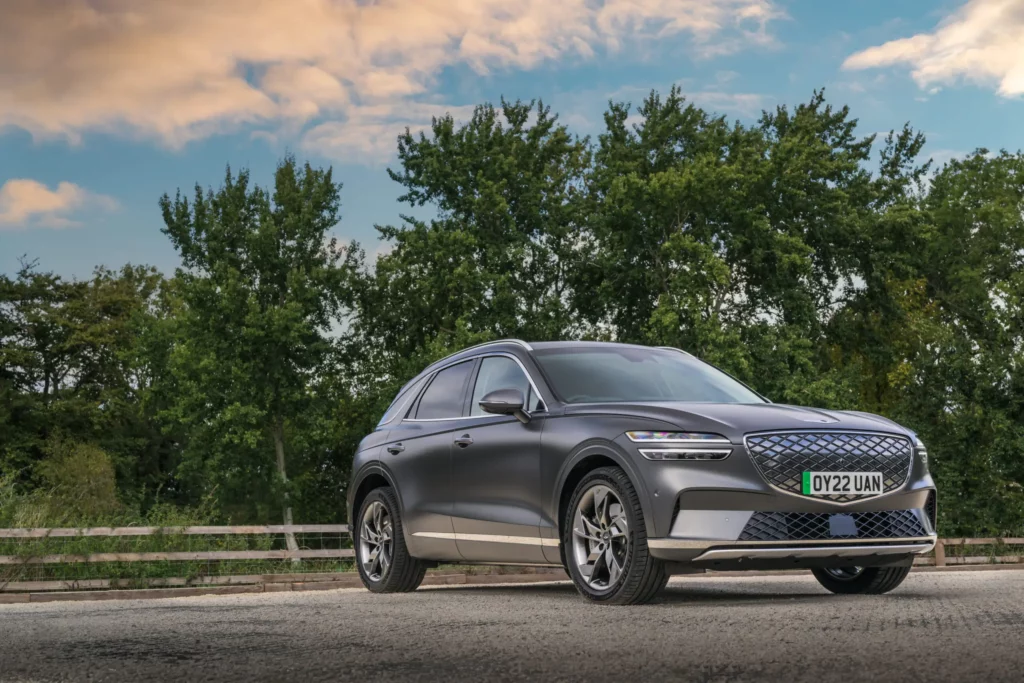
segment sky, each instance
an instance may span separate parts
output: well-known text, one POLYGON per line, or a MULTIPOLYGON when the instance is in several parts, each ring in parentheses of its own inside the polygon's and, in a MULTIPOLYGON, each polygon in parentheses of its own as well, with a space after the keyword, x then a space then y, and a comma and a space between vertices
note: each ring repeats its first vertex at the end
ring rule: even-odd
POLYGON ((397 203, 401 188, 385 172, 395 165, 396 136, 405 129, 427 130, 432 117, 449 113, 465 121, 479 102, 542 98, 579 135, 597 135, 609 100, 637 103, 653 89, 664 92, 677 83, 688 98, 708 109, 750 124, 766 109, 806 102, 818 87, 834 105, 848 104, 864 135, 912 125, 928 137, 926 152, 939 164, 978 148, 1019 150, 1024 126, 1024 0, 850 0, 410 0, 4 0, 0 9, 0 272, 14 273, 23 257, 67 277, 87 278, 97 265, 149 264, 171 274, 179 262, 162 229, 158 200, 162 194, 220 185, 226 168, 248 168, 257 184, 268 185, 277 162, 288 152, 319 166, 332 166, 342 184, 342 219, 333 236, 359 240, 370 254, 384 251, 373 225, 400 223, 400 213, 430 215, 397 203))

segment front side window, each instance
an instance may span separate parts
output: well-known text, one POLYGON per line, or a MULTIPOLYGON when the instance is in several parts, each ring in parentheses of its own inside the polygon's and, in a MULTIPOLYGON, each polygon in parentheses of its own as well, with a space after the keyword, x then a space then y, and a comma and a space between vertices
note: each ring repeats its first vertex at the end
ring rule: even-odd
POLYGON ((488 414, 479 406, 480 400, 490 392, 502 389, 516 389, 522 392, 525 402, 526 409, 531 411, 540 409, 540 400, 533 391, 527 376, 519 365, 510 358, 502 356, 492 356, 483 358, 478 374, 473 393, 471 405, 471 415, 475 416, 488 414))
POLYGON ((676 351, 638 347, 570 347, 535 350, 534 357, 548 378, 551 387, 566 403, 633 402, 675 401, 719 403, 765 403, 763 399, 739 382, 713 367, 693 357, 676 351))
POLYGON ((414 415, 415 419, 441 419, 458 417, 462 416, 465 383, 473 366, 473 361, 467 361, 447 368, 438 372, 421 397, 414 415))

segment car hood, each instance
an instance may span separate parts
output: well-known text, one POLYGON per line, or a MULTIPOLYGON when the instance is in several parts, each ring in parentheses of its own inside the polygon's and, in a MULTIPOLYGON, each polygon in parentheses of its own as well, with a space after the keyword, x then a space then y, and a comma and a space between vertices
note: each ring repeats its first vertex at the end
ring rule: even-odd
POLYGON ((741 441, 743 435, 754 432, 782 430, 875 431, 905 435, 912 438, 914 433, 887 418, 862 412, 828 410, 772 403, 756 404, 735 404, 668 402, 636 402, 608 404, 580 404, 567 406, 566 413, 599 413, 613 415, 633 415, 665 421, 677 426, 680 430, 719 433, 737 442, 741 441))

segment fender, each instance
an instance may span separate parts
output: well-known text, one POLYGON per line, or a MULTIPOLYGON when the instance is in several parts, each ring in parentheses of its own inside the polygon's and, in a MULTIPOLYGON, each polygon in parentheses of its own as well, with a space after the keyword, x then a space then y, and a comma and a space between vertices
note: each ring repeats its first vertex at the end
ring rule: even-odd
POLYGON ((359 489, 366 477, 372 474, 380 474, 386 479, 393 490, 394 490, 399 501, 400 511, 404 513, 404 504, 400 490, 396 483, 395 479, 389 469, 380 460, 374 460, 365 464, 353 477, 347 499, 348 518, 351 522, 355 514, 353 507, 355 492, 359 489))
MULTIPOLYGON (((568 475, 579 462, 592 455, 600 455, 611 459, 625 472, 637 492, 644 518, 646 534, 650 537, 656 536, 653 524, 653 515, 648 491, 644 482, 630 456, 614 443, 603 439, 583 441, 565 460, 556 478, 556 485, 551 499, 556 521, 560 501, 568 475)), ((559 540, 563 531, 559 528, 557 530, 559 540)))

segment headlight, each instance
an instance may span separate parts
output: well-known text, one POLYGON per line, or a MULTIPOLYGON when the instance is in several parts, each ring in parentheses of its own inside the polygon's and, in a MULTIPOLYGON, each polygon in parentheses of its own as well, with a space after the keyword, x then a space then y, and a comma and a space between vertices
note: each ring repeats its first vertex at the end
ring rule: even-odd
POLYGON ((718 434, 683 432, 642 431, 631 431, 626 433, 630 441, 643 445, 637 450, 648 460, 723 460, 732 453, 732 443, 725 437, 718 434))

